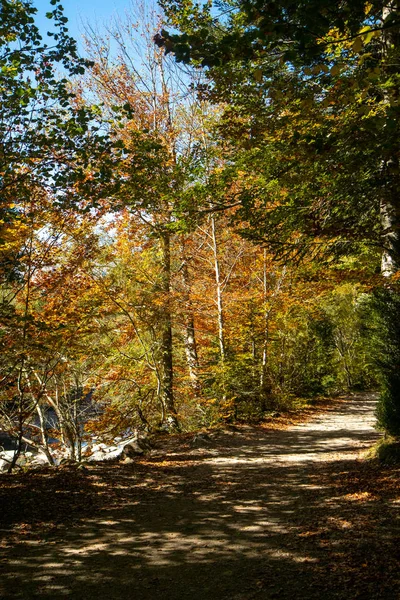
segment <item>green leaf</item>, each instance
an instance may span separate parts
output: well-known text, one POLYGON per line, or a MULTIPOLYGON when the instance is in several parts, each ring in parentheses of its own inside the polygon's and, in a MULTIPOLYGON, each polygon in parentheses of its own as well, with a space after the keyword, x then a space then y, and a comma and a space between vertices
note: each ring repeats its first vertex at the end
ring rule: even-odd
POLYGON ((358 53, 362 50, 363 46, 363 41, 360 35, 359 37, 357 37, 352 46, 352 50, 356 53, 358 53))
POLYGON ((254 78, 257 82, 261 82, 263 78, 263 72, 261 68, 258 68, 253 72, 254 78))

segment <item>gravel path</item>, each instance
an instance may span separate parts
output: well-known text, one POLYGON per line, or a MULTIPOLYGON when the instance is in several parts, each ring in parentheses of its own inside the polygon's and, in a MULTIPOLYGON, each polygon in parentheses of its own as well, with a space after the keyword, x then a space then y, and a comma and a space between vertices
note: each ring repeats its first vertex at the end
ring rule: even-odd
MULTIPOLYGON (((0 599, 30 598, 89 600, 151 599, 180 600, 320 599, 387 598, 385 583, 372 581, 366 566, 360 580, 360 568, 374 556, 379 556, 385 540, 391 536, 392 526, 381 507, 389 502, 366 497, 358 476, 361 452, 379 437, 373 427, 375 400, 371 394, 345 400, 308 422, 279 431, 247 427, 217 433, 199 449, 172 448, 167 457, 160 454, 138 464, 95 467, 86 476, 101 502, 93 515, 63 531, 43 536, 28 536, 15 546, 5 545, 1 564, 4 568, 0 581, 0 599), (339 480, 350 485, 354 500, 337 487, 339 480)), ((392 502, 390 510, 399 508, 392 502)))

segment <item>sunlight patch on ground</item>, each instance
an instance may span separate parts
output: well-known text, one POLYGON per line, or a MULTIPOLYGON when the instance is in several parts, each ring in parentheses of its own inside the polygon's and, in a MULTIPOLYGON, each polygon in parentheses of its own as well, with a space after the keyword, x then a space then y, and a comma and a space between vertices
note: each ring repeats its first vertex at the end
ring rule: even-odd
POLYGON ((99 551, 108 550, 109 546, 107 542, 96 542, 96 543, 88 545, 84 547, 76 548, 67 548, 63 551, 67 554, 73 555, 76 554, 86 554, 99 551))
POLYGON ((376 500, 376 496, 375 496, 369 492, 365 491, 366 492, 360 492, 349 494, 344 495, 344 499, 352 501, 369 501, 376 500))

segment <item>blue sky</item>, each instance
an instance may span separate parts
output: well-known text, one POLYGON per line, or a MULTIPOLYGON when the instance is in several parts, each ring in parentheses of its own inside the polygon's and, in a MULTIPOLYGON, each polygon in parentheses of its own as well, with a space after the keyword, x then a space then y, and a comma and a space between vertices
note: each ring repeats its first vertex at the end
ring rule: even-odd
MULTIPOLYGON (((83 32, 83 23, 90 21, 99 25, 100 29, 102 24, 109 22, 113 15, 118 14, 122 16, 132 3, 140 0, 65 0, 61 2, 64 9, 65 15, 68 19, 68 28, 71 36, 78 40, 83 32)), ((51 28, 51 22, 45 16, 46 12, 50 12, 53 8, 50 4, 50 0, 32 0, 32 4, 38 9, 36 23, 44 34, 51 28)))

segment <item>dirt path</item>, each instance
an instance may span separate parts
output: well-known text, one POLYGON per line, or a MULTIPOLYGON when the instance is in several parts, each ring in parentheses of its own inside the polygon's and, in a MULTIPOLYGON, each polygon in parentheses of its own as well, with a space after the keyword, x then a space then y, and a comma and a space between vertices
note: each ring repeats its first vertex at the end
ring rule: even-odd
POLYGON ((60 598, 108 600, 131 599, 199 600, 302 599, 400 598, 399 552, 396 536, 399 532, 398 512, 400 505, 397 483, 392 472, 379 474, 370 466, 357 460, 361 452, 378 438, 373 426, 374 400, 372 396, 360 396, 342 403, 304 424, 293 426, 282 432, 249 427, 218 433, 198 449, 171 447, 168 457, 159 454, 137 464, 94 467, 70 490, 71 510, 87 485, 96 508, 91 516, 69 527, 44 534, 32 531, 12 545, 5 543, 2 550, 0 593, 2 599, 60 598), (390 491, 381 495, 381 486, 390 491))

